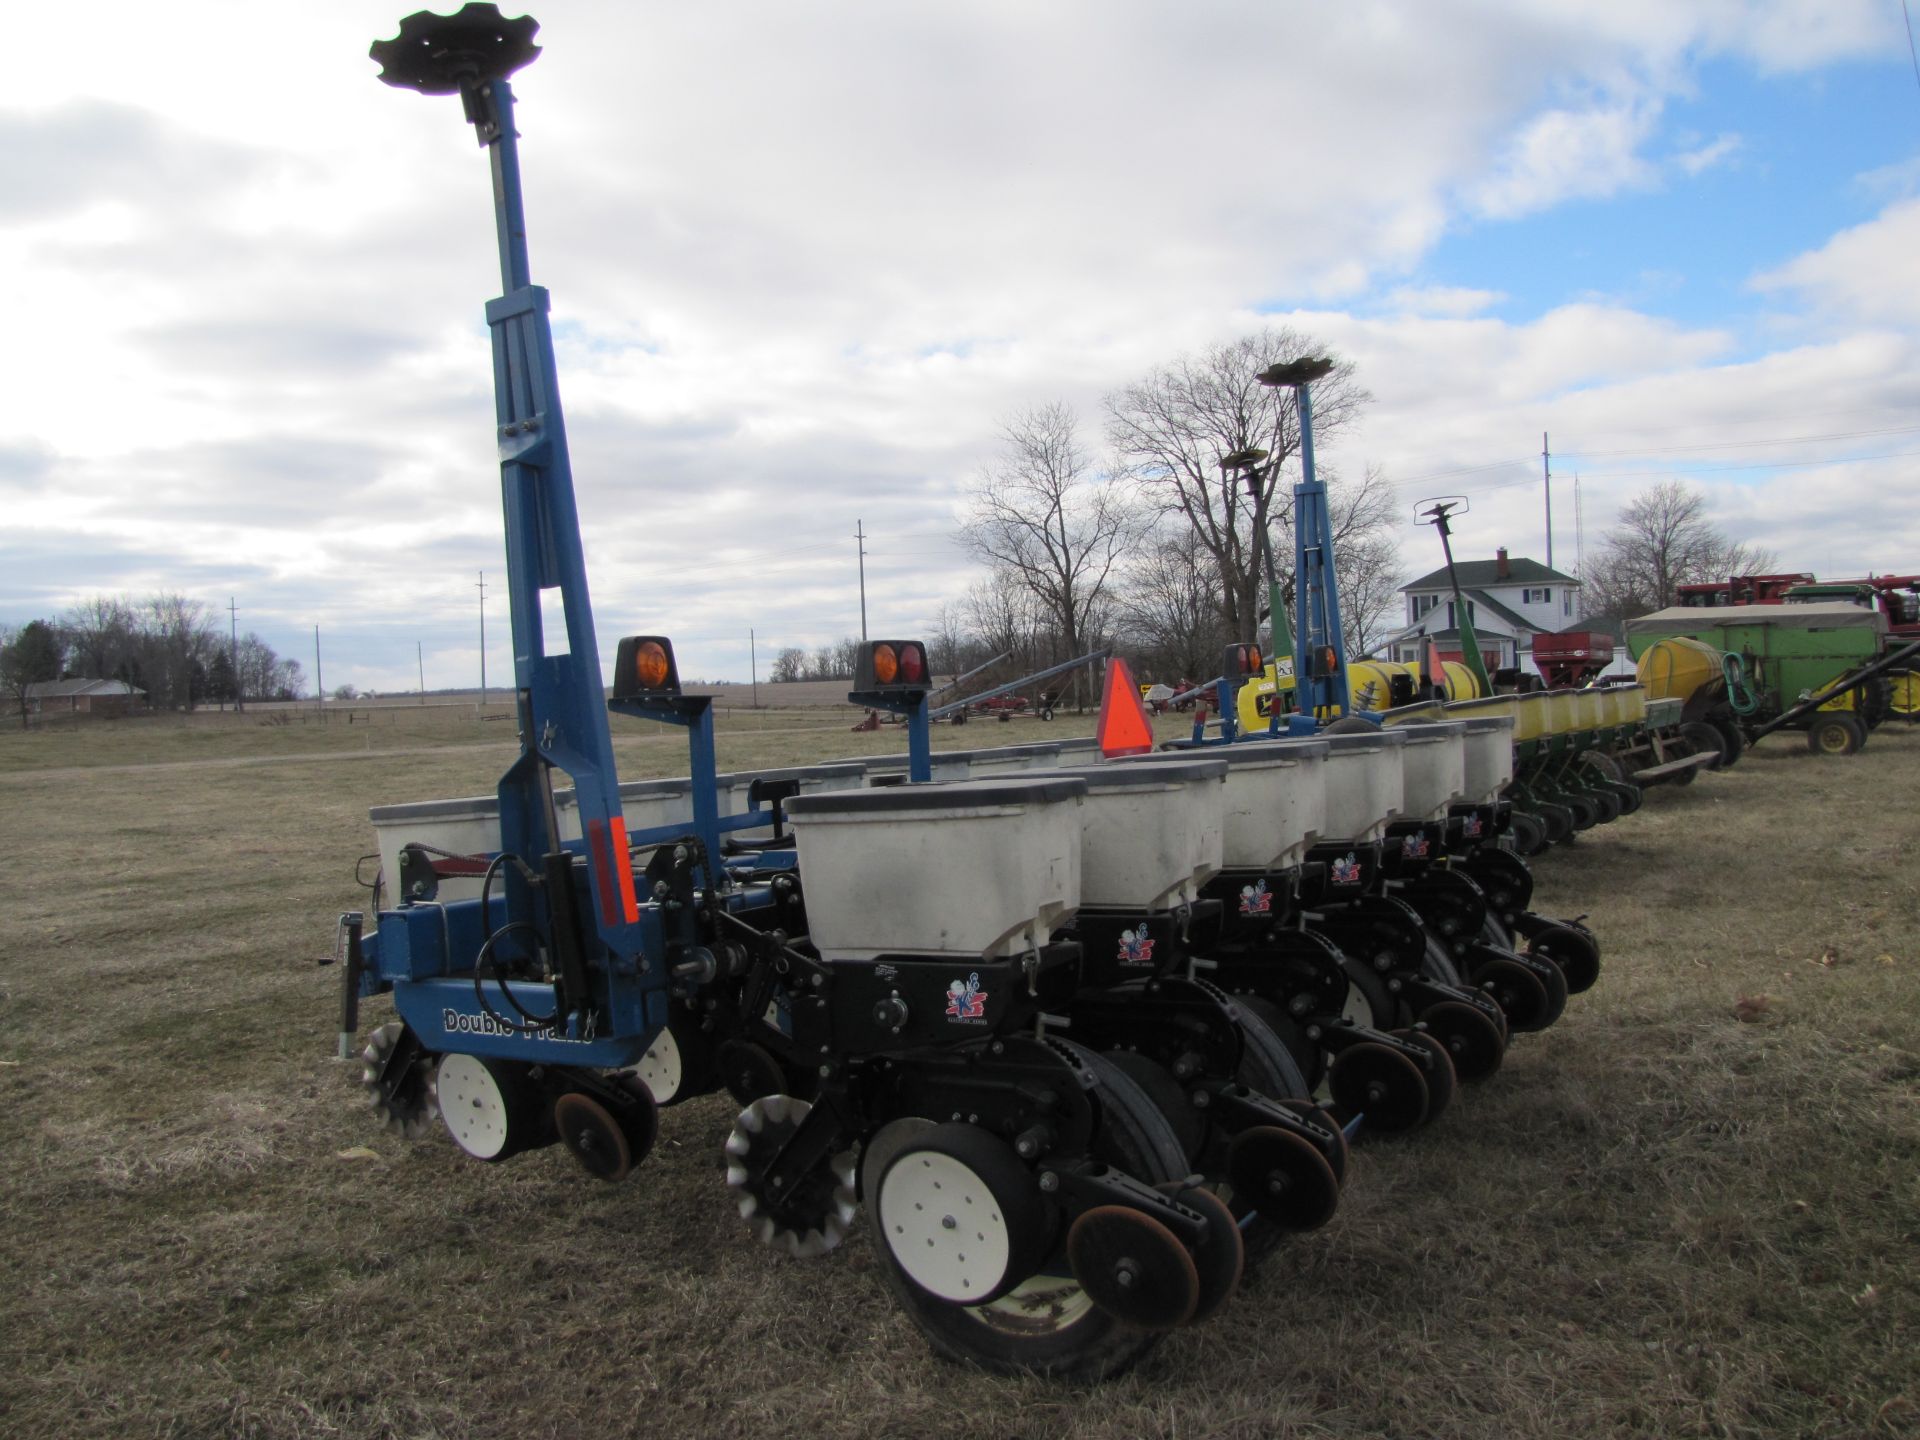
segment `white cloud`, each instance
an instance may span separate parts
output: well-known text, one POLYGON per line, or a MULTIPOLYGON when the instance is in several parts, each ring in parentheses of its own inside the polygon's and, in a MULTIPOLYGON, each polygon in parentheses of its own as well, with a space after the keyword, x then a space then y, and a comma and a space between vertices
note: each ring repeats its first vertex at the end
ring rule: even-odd
POLYGON ((1711 141, 1674 155, 1672 163, 1690 177, 1695 177, 1724 163, 1739 152, 1743 143, 1740 136, 1731 133, 1720 135, 1711 141))
POLYGON ((1645 188, 1656 182, 1657 170, 1638 153, 1654 132, 1659 106, 1644 101, 1601 105, 1584 110, 1552 109, 1534 118, 1514 137, 1493 173, 1468 190, 1468 204, 1479 214, 1496 219, 1512 219, 1545 209, 1567 200, 1604 198, 1625 189, 1645 188))
POLYGON ((1753 278, 1753 288, 1768 294, 1795 294, 1820 317, 1840 323, 1920 325, 1920 198, 1897 202, 1874 219, 1838 233, 1821 248, 1753 278))

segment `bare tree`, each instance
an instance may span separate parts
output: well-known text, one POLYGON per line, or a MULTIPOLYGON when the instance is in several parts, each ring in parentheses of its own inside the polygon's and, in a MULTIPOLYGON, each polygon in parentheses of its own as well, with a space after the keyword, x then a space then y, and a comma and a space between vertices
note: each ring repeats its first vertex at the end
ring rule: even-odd
POLYGON ((996 570, 970 588, 963 602, 974 633, 978 636, 986 657, 1010 653, 1008 678, 1033 669, 1041 630, 1033 595, 1009 572, 996 570))
POLYGON ((1772 551, 1731 540, 1707 518, 1705 495, 1683 482, 1674 479, 1651 487, 1635 495, 1621 510, 1616 527, 1606 533, 1598 555, 1583 568, 1583 596, 1588 618, 1619 621, 1675 604, 1678 586, 1773 569, 1778 560, 1772 551))
MULTIPOLYGON (((1290 536, 1292 500, 1281 476, 1294 466, 1299 441, 1298 412, 1293 390, 1260 385, 1257 375, 1276 364, 1326 352, 1326 346, 1290 328, 1277 328, 1220 345, 1198 356, 1185 356, 1106 398, 1109 436, 1117 454, 1162 510, 1182 515, 1215 565, 1222 621, 1230 635, 1253 635, 1264 589, 1255 540, 1264 528, 1290 536), (1264 465, 1246 474, 1221 471, 1221 458, 1251 448, 1268 452, 1264 465)), ((1352 364, 1338 361, 1331 373, 1313 385, 1314 428, 1317 441, 1338 433, 1372 397, 1355 382, 1352 364)), ((1276 541, 1276 560, 1291 548, 1284 538, 1276 541)))
POLYGON ((1221 648, 1229 639, 1222 625, 1217 573, 1210 557, 1193 530, 1181 521, 1166 521, 1138 551, 1123 588, 1120 620, 1129 646, 1144 667, 1143 677, 1171 683, 1177 679, 1201 680, 1214 673, 1221 648))
POLYGON ((772 682, 794 682, 802 680, 806 673, 807 653, 802 647, 785 647, 779 651, 773 663, 770 678, 772 682))
POLYGON ((961 534, 972 554, 1014 580, 1032 596, 1045 625, 1063 653, 1049 658, 1066 659, 1082 654, 1099 625, 1103 599, 1114 571, 1139 529, 1137 517, 1109 476, 1099 475, 1077 436, 1077 421, 1070 406, 1057 402, 1018 413, 1003 426, 1004 458, 981 474, 972 491, 972 513, 961 534))
POLYGON ((140 627, 140 619, 127 599, 100 595, 80 601, 62 616, 61 631, 67 645, 69 672, 78 678, 130 678, 124 673, 134 661, 140 627))
POLYGON ((0 689, 17 708, 22 727, 29 727, 29 689, 35 684, 60 678, 63 648, 56 627, 42 620, 33 620, 18 629, 0 626, 0 689))
POLYGON ((1391 630, 1400 605, 1399 587, 1406 571, 1391 532, 1400 515, 1393 491, 1379 471, 1370 466, 1357 486, 1328 481, 1330 518, 1334 544, 1334 569, 1347 654, 1357 657, 1367 653, 1391 630))

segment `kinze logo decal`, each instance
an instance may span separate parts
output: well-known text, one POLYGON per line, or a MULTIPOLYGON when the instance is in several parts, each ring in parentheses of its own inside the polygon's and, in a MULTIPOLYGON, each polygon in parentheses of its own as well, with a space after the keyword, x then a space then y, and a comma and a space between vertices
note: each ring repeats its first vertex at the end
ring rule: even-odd
POLYGON ((1239 898, 1239 914, 1244 915, 1265 915, 1271 913, 1272 897, 1263 879, 1251 886, 1243 886, 1239 898))
POLYGON ((1118 961, 1123 964, 1142 965, 1151 963, 1155 942, 1144 925, 1136 929, 1124 929, 1119 936, 1118 961))
POLYGON ((1482 820, 1479 814, 1475 813, 1467 815, 1463 829, 1463 837, 1469 839, 1481 837, 1482 832, 1482 820))
POLYGON ((561 1034, 549 1029, 530 1027, 526 1030, 515 1030, 489 1015, 476 1015, 445 1008, 442 1013, 443 1031, 449 1035, 476 1035, 500 1037, 524 1037, 548 1042, 572 1044, 588 1044, 592 1042, 561 1034))
POLYGON ((1426 858, 1429 851, 1429 843, 1423 832, 1407 836, 1403 845, 1403 857, 1414 860, 1426 858))
POLYGON ((1333 861, 1331 868, 1331 882, 1338 885, 1351 885, 1360 883, 1362 877, 1360 865, 1355 854, 1351 852, 1346 858, 1333 861))
POLYGON ((950 1019, 960 1023, 975 1022, 984 1023, 984 1008, 989 994, 981 989, 978 974, 973 972, 964 982, 957 979, 948 986, 949 1002, 944 1013, 950 1019))

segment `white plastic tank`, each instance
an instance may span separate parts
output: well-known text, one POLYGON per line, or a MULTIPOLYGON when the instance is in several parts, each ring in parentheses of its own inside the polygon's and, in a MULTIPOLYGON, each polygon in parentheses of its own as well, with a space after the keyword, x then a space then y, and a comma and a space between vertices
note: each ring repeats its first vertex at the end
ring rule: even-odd
POLYGON ((1465 762, 1463 801, 1470 804, 1488 804, 1494 802, 1514 777, 1514 718, 1510 715, 1469 718, 1460 722, 1466 729, 1465 762))
POLYGON ((1324 763, 1328 748, 1318 740, 1255 740, 1228 745, 1115 758, 1116 767, 1178 763, 1198 757, 1224 760, 1230 766, 1224 810, 1223 868, 1265 871, 1295 865, 1317 840, 1325 817, 1324 763))
POLYGON ((1092 765, 1055 772, 1084 779, 1088 790, 1082 810, 1081 906, 1165 912, 1198 898, 1200 888, 1222 868, 1224 823, 1229 767, 1225 760, 1189 759, 1148 766, 1092 765))
POLYGON ((811 941, 827 959, 867 960, 884 954, 997 959, 1040 947, 1077 910, 1081 895, 1081 810, 1087 782, 1064 776, 1034 776, 944 785, 912 785, 839 791, 795 797, 786 808, 796 838, 811 941))
POLYGON ((1466 726, 1464 722, 1418 721, 1398 725, 1395 732, 1404 736, 1402 820, 1438 820, 1446 818, 1450 806, 1463 800, 1466 792, 1466 726))
MULTIPOLYGON (((410 842, 452 855, 489 855, 499 848, 498 796, 487 795, 377 807, 369 811, 387 889, 382 903, 396 904, 408 898, 397 893, 400 850, 410 842)), ((689 777, 629 780, 619 785, 623 818, 630 835, 657 828, 692 825, 692 781, 689 777)), ((865 769, 856 762, 724 775, 717 777, 718 812, 722 817, 747 813, 749 786, 754 779, 797 779, 803 792, 857 787, 865 777, 865 769)), ((565 787, 554 792, 555 819, 562 842, 579 840, 582 833, 574 789, 565 787)), ((445 902, 479 898, 482 883, 478 877, 451 877, 440 882, 436 899, 445 902)))
POLYGON ((1406 742, 1400 729, 1367 733, 1321 734, 1315 740, 1330 747, 1326 762, 1327 817, 1321 838, 1328 841, 1369 841, 1380 837, 1389 823, 1398 818, 1405 790, 1403 755, 1406 742))

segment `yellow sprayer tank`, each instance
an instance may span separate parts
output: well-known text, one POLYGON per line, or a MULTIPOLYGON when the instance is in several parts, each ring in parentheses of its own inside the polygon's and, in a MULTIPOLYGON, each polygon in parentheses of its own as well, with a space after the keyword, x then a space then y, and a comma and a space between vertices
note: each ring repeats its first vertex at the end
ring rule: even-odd
POLYGON ((1394 662, 1363 660, 1349 663, 1347 675, 1352 705, 1355 712, 1369 711, 1374 712, 1389 710, 1392 705, 1391 692, 1393 675, 1405 672, 1407 668, 1394 662))
POLYGON ((1642 655, 1637 664, 1637 678, 1648 699, 1690 699, 1703 688, 1722 678, 1722 652, 1702 642, 1686 636, 1668 636, 1655 641, 1642 655))
POLYGON ((1443 661, 1442 666, 1442 676, 1448 700, 1460 701, 1480 698, 1481 693, 1479 685, 1472 671, 1460 661, 1443 661))

